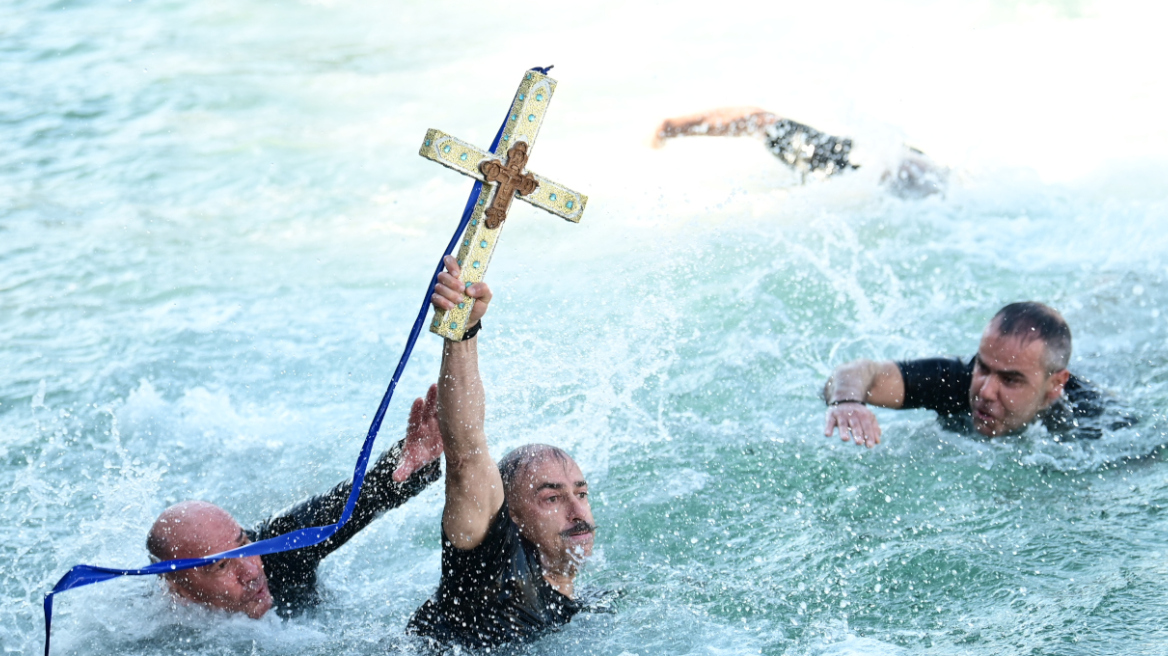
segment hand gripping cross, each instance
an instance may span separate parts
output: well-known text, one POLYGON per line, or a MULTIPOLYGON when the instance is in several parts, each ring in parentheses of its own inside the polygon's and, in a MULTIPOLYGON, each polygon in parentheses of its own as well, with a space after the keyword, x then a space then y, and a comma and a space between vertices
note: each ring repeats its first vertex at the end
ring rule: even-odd
MULTIPOLYGON (((486 183, 474 209, 457 256, 464 288, 482 280, 512 201, 515 195, 529 203, 572 222, 579 222, 588 197, 524 169, 557 82, 536 71, 528 71, 518 89, 500 141, 494 153, 487 152, 438 130, 429 129, 419 155, 486 183), (499 157, 505 151, 506 159, 499 157)), ((456 308, 448 311, 436 310, 430 331, 456 341, 462 338, 474 299, 465 295, 456 308)))

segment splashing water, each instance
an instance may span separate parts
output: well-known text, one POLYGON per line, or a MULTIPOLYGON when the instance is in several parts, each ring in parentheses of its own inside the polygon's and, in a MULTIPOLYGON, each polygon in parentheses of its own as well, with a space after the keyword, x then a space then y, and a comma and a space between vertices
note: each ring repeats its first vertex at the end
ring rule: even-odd
MULTIPOLYGON (((584 585, 624 591, 613 614, 586 615, 521 653, 671 654, 1158 653, 1167 641, 1168 480, 1157 450, 1168 441, 1168 337, 1162 313, 1168 298, 1164 127, 1151 108, 1163 97, 1151 17, 1123 5, 991 2, 961 10, 931 2, 752 8, 711 16, 708 9, 600 4, 586 16, 549 6, 529 39, 516 38, 516 17, 460 1, 371 8, 356 4, 20 2, 0 9, 0 126, 0 477, 0 647, 25 654, 40 648, 40 597, 71 564, 143 565, 145 529, 165 505, 191 497, 219 502, 246 525, 345 478, 407 332, 417 300, 465 198, 468 182, 415 155, 428 126, 486 145, 524 67, 554 62, 560 86, 530 166, 590 195, 589 214, 578 227, 517 206, 489 274, 496 296, 481 342, 494 454, 535 439, 567 447, 590 478, 599 533, 584 585), (1142 422, 1091 442, 1057 442, 1040 429, 994 443, 943 432, 926 412, 880 412, 886 443, 868 452, 823 437, 818 388, 834 365, 851 358, 971 354, 987 317, 1003 303, 1028 297, 1062 309, 1076 334, 1073 370, 1120 394, 1142 422), (654 151, 644 145, 659 119, 714 106, 754 103, 867 146, 863 169, 806 186, 751 140, 690 139, 654 151), (912 203, 888 196, 876 181, 904 140, 953 168, 947 194, 912 203)), ((401 633, 409 615, 438 585, 440 487, 379 520, 322 565, 326 603, 303 619, 253 621, 170 604, 155 580, 116 581, 60 597, 54 653, 310 654, 415 652, 401 633)), ((438 340, 424 336, 398 395, 421 394, 437 373, 438 340)), ((386 420, 380 449, 402 434, 408 402, 400 397, 386 420)))

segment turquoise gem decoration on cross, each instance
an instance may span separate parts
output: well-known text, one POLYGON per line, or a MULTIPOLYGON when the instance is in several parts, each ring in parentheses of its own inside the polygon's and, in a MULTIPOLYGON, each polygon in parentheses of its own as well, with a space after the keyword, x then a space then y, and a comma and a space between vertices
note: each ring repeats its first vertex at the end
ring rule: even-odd
MULTIPOLYGON (((483 279, 512 200, 517 197, 537 207, 575 223, 579 223, 588 197, 525 169, 557 82, 553 79, 536 71, 527 71, 514 97, 502 138, 494 152, 485 151, 438 130, 430 129, 425 136, 419 155, 485 183, 482 195, 476 205, 457 255, 458 261, 471 264, 462 268, 461 277, 464 289, 483 279)), ((448 311, 436 311, 430 325, 430 331, 452 340, 462 339, 474 299, 465 295, 458 306, 448 311)))

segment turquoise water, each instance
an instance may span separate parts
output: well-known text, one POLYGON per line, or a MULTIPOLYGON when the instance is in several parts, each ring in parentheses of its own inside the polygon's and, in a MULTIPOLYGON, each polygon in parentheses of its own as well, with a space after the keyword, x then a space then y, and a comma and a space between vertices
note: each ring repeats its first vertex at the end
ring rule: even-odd
MULTIPOLYGON (((1156 16, 1084 3, 986 3, 961 9, 923 2, 751 8, 598 5, 583 15, 555 6, 511 15, 470 3, 183 3, 13 2, 0 6, 0 467, 0 645, 7 654, 40 649, 41 596, 72 564, 144 565, 144 530, 165 505, 190 497, 218 502, 247 524, 346 477, 470 184, 415 154, 429 126, 487 145, 526 66, 553 64, 560 84, 530 168, 592 196, 583 224, 573 225, 516 203, 488 277, 496 293, 480 347, 489 398, 488 429, 496 453, 532 440, 556 442, 576 454, 593 487, 599 550, 586 585, 624 591, 615 614, 585 616, 524 652, 535 654, 1161 654, 1168 650, 1168 473, 1160 456, 1167 437, 1168 191, 1152 32, 1156 16), (992 442, 941 432, 927 412, 880 413, 886 443, 870 452, 824 438, 818 389, 833 366, 850 358, 972 353, 982 326, 998 306, 1027 297, 1061 308, 1075 331, 1073 370, 1116 392, 1142 421, 1095 442, 1057 443, 1042 430, 992 442), (757 104, 867 144, 865 167, 847 177, 803 186, 758 145, 747 141, 679 142, 651 151, 647 138, 660 118, 722 104, 757 104), (954 168, 947 195, 909 203, 884 194, 876 179, 905 139, 954 168), (823 49, 824 23, 839 40, 823 49)), ((152 580, 113 581, 59 597, 54 654, 414 654, 401 629, 438 582, 441 491, 436 487, 367 530, 322 566, 327 603, 305 619, 256 621, 171 606, 152 580)), ((435 378, 440 343, 424 334, 385 425, 381 446, 401 436, 407 404, 435 378)))

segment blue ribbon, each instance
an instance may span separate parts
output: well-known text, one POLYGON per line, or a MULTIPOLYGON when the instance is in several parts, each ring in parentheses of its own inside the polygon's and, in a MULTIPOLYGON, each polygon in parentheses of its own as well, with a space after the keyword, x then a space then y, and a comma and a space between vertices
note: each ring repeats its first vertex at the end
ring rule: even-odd
MULTIPOLYGON (((431 293, 444 266, 442 259, 452 253, 467 225, 483 186, 482 181, 475 181, 459 224, 432 276, 424 300, 413 325, 401 357, 368 431, 354 469, 351 491, 339 521, 331 525, 301 529, 206 557, 163 561, 139 569, 121 569, 84 565, 73 566, 44 598, 45 630, 45 656, 49 656, 53 600, 54 594, 124 576, 160 575, 204 566, 226 559, 268 555, 316 545, 328 539, 347 523, 359 498, 372 448, 391 399, 428 314, 431 293)), ((507 122, 505 118, 491 144, 490 151, 495 154, 507 122)), ((552 66, 529 69, 546 75, 552 66)))

